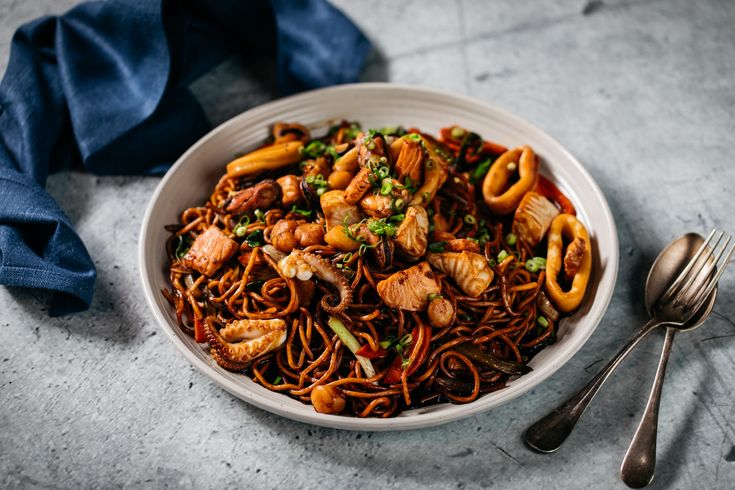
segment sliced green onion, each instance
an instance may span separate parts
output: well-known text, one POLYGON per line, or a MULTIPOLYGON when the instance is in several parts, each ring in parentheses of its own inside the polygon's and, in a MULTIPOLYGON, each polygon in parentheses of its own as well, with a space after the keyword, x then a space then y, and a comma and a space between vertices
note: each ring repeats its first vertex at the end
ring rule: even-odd
POLYGON ((397 214, 390 217, 390 221, 397 222, 403 221, 405 218, 405 214, 397 214))
POLYGON ((399 198, 394 201, 393 206, 396 210, 400 210, 404 208, 405 204, 405 200, 401 198, 399 198))
POLYGON ((326 191, 327 189, 324 187, 320 187, 316 189, 316 193, 318 197, 319 196, 323 195, 326 191))
POLYGON ((385 196, 390 194, 393 188, 393 184, 391 180, 390 179, 387 179, 383 180, 382 185, 380 190, 380 194, 385 196))
POLYGON ((292 205, 291 212, 294 213, 299 214, 306 217, 310 217, 312 213, 312 211, 310 210, 306 210, 298 208, 296 205, 292 205))
POLYGON ((307 156, 305 157, 315 158, 323 155, 326 149, 326 144, 318 140, 313 140, 308 144, 300 150, 302 155, 307 156))
POLYGON ((489 266, 492 268, 496 267, 497 263, 494 259, 489 259, 488 262, 489 266))
POLYGON ((379 158, 378 163, 382 165, 387 165, 388 161, 387 157, 383 156, 379 158))
POLYGON ((359 342, 356 338, 347 328, 341 320, 331 315, 328 320, 328 325, 340 339, 345 346, 349 348, 351 352, 355 353, 361 346, 359 342))
POLYGON ((466 224, 473 225, 476 223, 476 219, 473 215, 469 214, 468 214, 464 216, 464 221, 466 224))
POLYGON ((428 245, 428 250, 431 252, 437 253, 444 252, 444 248, 446 244, 446 242, 442 241, 438 242, 435 242, 428 245))
POLYGON ((514 233, 510 233, 506 235, 505 239, 506 243, 510 246, 514 246, 517 241, 517 237, 514 233))
POLYGON ((250 216, 244 215, 238 222, 233 229, 234 234, 239 237, 243 237, 247 232, 247 228, 250 223, 250 216))
POLYGON ((533 273, 546 268, 546 259, 542 257, 534 257, 526 261, 525 266, 526 270, 533 273))
POLYGON ((456 140, 458 140, 464 137, 466 133, 466 132, 463 128, 455 126, 451 130, 451 137, 456 140))
POLYGON ((431 169, 434 168, 435 164, 434 160, 430 159, 428 159, 425 165, 427 169, 431 169))
POLYGON ((352 252, 348 252, 343 256, 342 261, 342 262, 347 263, 351 260, 353 256, 352 252))
POLYGON ((265 214, 262 210, 258 209, 257 208, 254 212, 254 214, 257 220, 261 222, 265 222, 265 214))
POLYGON ((395 236, 397 232, 396 228, 392 225, 390 224, 386 224, 383 229, 386 236, 391 237, 395 236))
POLYGON ((507 251, 503 250, 501 250, 497 257, 498 262, 501 262, 506 259, 509 255, 507 251))
POLYGON ((273 385, 278 385, 282 382, 282 378, 279 374, 279 376, 277 376, 273 383, 273 385))
POLYGON ((388 336, 385 341, 380 341, 378 345, 382 348, 387 350, 392 345, 396 338, 392 336, 388 336))
POLYGON ((383 230, 384 223, 380 220, 375 220, 368 223, 368 229, 372 232, 379 235, 382 234, 383 230))
POLYGON ((349 128, 345 129, 344 134, 345 138, 348 140, 354 140, 362 130, 359 124, 352 122, 354 123, 351 123, 349 128))
POLYGON ((365 375, 369 378, 375 376, 375 370, 370 360, 362 356, 354 354, 360 349, 361 345, 352 333, 347 328, 341 320, 331 315, 328 320, 328 325, 332 330, 340 339, 342 342, 355 356, 365 372, 365 375))
POLYGON ((420 134, 415 133, 411 133, 406 136, 406 138, 416 142, 420 142, 421 141, 421 137, 420 134))
POLYGON ((470 181, 474 183, 478 182, 478 181, 482 180, 489 170, 492 164, 493 160, 491 159, 487 159, 479 164, 472 172, 470 176, 470 181))
POLYGON ((436 299, 443 299, 443 296, 440 294, 432 293, 428 295, 428 299, 429 301, 430 302, 436 299))
POLYGON ((549 324, 548 320, 543 316, 538 316, 536 322, 541 326, 545 328, 547 328, 549 324))
POLYGON ((326 153, 333 157, 333 161, 336 161, 340 156, 333 145, 328 145, 326 148, 326 153))
POLYGON ((377 175, 380 180, 384 179, 389 176, 390 172, 390 171, 389 167, 385 166, 380 166, 377 171, 377 175))

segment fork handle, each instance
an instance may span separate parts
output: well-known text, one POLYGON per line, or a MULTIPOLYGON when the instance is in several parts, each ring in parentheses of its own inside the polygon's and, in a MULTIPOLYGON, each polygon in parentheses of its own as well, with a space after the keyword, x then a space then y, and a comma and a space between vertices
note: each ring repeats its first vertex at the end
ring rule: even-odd
POLYGON ((620 471, 623 482, 631 488, 641 488, 646 486, 652 481, 655 470, 658 415, 665 373, 675 334, 675 328, 667 328, 665 339, 654 382, 644 413, 629 447, 625 455, 620 471))
POLYGON ((651 331, 657 327, 660 323, 651 319, 641 327, 628 342, 604 368, 581 389, 565 402, 527 429, 524 437, 527 444, 533 450, 544 453, 550 453, 556 451, 566 439, 572 431, 580 417, 601 387, 613 371, 622 361, 651 331))

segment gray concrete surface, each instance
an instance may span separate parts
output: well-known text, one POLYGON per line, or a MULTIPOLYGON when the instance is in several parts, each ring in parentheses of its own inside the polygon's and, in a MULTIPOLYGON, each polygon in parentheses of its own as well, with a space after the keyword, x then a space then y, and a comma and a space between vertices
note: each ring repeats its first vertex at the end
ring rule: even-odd
MULTIPOLYGON (((158 178, 103 178, 77 173, 61 173, 49 179, 49 188, 71 217, 97 263, 99 279, 92 309, 71 317, 48 318, 44 293, 0 287, 0 487, 349 488, 624 488, 618 477, 619 465, 645 402, 663 336, 655 334, 622 366, 581 421, 576 432, 556 455, 536 455, 525 449, 519 437, 527 425, 589 378, 643 320, 642 287, 651 259, 673 237, 689 230, 704 233, 716 226, 735 231, 732 195, 735 173, 732 145, 735 123, 735 2, 710 0, 498 1, 402 1, 359 2, 337 1, 368 33, 382 53, 373 57, 364 77, 449 89, 489 101, 521 115, 554 135, 587 166, 604 190, 614 212, 620 236, 621 269, 613 300, 598 330, 580 352, 551 379, 523 397, 491 412, 438 428, 404 433, 374 434, 328 430, 295 423, 258 410, 230 396, 193 370, 159 331, 148 312, 138 282, 135 251, 141 214, 158 178)), ((657 474, 653 488, 732 488, 735 477, 735 309, 735 269, 725 277, 715 314, 703 329, 676 338, 662 405, 657 474)), ((245 81, 227 89, 225 101, 213 87, 248 74, 233 61, 196 85, 214 122, 268 97, 268 89, 245 81)), ((19 24, 44 13, 60 13, 74 1, 1 1, 0 9, 0 71, 4 71, 11 34, 19 24)))

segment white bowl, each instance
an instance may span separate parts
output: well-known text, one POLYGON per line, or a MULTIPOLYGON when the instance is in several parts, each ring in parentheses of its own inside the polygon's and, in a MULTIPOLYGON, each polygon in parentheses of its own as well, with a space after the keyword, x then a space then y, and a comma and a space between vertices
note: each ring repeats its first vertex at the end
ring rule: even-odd
POLYGON ((152 312, 162 329, 186 358, 199 370, 230 393, 265 410, 296 420, 336 428, 358 430, 384 430, 413 429, 438 425, 488 410, 519 396, 549 377, 575 354, 592 334, 602 317, 612 296, 618 270, 618 242, 614 220, 602 192, 583 166, 557 142, 544 132, 516 116, 493 106, 470 98, 422 88, 389 84, 353 84, 317 90, 281 99, 250 110, 224 123, 202 138, 181 157, 160 182, 148 206, 142 225, 139 247, 139 265, 143 287, 152 312), (354 417, 319 414, 310 406, 257 385, 246 376, 229 372, 216 365, 207 352, 178 327, 174 311, 161 294, 161 289, 168 286, 165 241, 169 235, 163 225, 176 223, 181 210, 204 202, 232 157, 257 146, 268 136, 269 126, 278 121, 301 122, 316 131, 342 119, 358 121, 365 127, 381 127, 400 124, 436 134, 441 127, 458 124, 509 147, 525 144, 531 145, 542 160, 541 171, 561 188, 576 206, 579 218, 587 227, 592 241, 593 271, 584 304, 574 315, 563 320, 559 328, 558 341, 535 356, 529 364, 534 370, 527 375, 510 380, 507 387, 464 405, 444 404, 406 411, 396 417, 387 419, 361 419, 354 417))

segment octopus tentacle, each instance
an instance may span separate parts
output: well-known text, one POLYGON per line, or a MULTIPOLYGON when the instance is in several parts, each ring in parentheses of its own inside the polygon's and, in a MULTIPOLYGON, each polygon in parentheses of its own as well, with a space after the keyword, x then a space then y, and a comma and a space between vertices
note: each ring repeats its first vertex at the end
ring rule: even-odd
POLYGON ((285 342, 287 335, 286 323, 282 319, 264 320, 237 320, 224 327, 222 331, 218 331, 209 317, 205 321, 205 330, 211 353, 216 362, 223 368, 233 371, 242 371, 256 358, 280 346, 285 342))
POLYGON ((223 357, 219 350, 211 347, 210 352, 212 357, 218 365, 225 369, 229 371, 236 372, 241 372, 245 371, 248 367, 250 363, 241 363, 230 361, 223 357))
POLYGON ((282 274, 286 277, 291 278, 295 277, 303 281, 310 279, 314 274, 320 279, 333 285, 339 292, 339 302, 335 305, 329 304, 334 295, 328 295, 322 298, 321 303, 322 308, 329 313, 334 314, 343 312, 352 301, 353 291, 346 276, 339 271, 332 263, 320 256, 299 250, 294 250, 287 256, 279 261, 278 266, 282 274))

